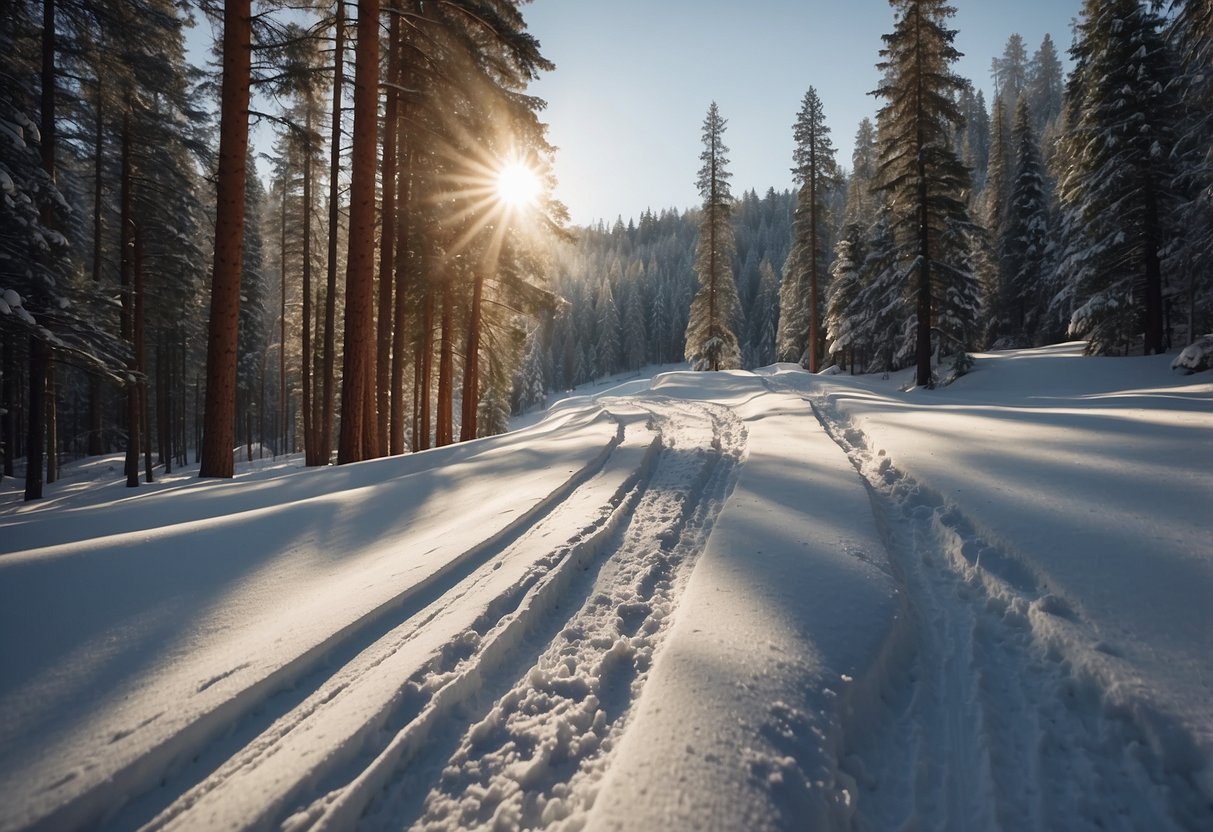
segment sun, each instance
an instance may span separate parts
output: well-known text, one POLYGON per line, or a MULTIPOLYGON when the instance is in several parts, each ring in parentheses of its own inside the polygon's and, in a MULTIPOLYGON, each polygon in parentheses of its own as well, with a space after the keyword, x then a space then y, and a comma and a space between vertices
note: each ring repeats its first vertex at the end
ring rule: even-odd
POLYGON ((498 172, 496 180, 496 191, 499 198, 510 207, 517 208, 534 205, 541 191, 541 183, 535 171, 523 163, 514 161, 507 164, 498 172))

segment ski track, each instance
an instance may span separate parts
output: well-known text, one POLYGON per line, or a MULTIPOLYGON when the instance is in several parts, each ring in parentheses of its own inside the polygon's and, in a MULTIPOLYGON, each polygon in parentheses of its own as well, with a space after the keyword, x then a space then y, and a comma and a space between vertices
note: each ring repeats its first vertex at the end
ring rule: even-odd
MULTIPOLYGON (((601 486, 596 484, 626 439, 627 419, 616 419, 617 431, 603 449, 520 515, 487 534, 479 543, 455 555, 415 584, 375 607, 306 651, 275 666, 268 675, 250 680, 242 677, 240 666, 199 683, 197 691, 215 700, 139 756, 123 760, 104 779, 89 785, 42 815, 22 822, 23 829, 99 828, 130 829, 142 827, 180 795, 188 803, 194 803, 198 790, 206 791, 209 773, 248 741, 258 742, 258 734, 282 730, 280 722, 315 709, 315 701, 336 695, 326 684, 340 667, 368 653, 400 627, 421 627, 435 616, 449 592, 461 597, 465 581, 486 569, 493 571, 510 548, 568 505, 579 505, 579 492, 597 493, 601 486)), ((263 811, 251 807, 273 802, 268 794, 245 795, 247 818, 239 824, 254 827, 264 822, 263 811)), ((162 711, 137 725, 117 731, 111 742, 121 741, 166 715, 162 711)), ((78 778, 74 772, 45 787, 47 791, 70 785, 78 778)), ((0 828, 6 828, 16 819, 0 817, 0 828)), ((181 808, 170 806, 165 818, 171 818, 181 808)), ((587 508, 586 520, 593 525, 593 512, 587 508)), ((218 822, 212 817, 205 824, 212 827, 218 822)))
POLYGON ((132 783, 131 798, 110 813, 103 825, 109 829, 272 828, 478 828, 505 820, 517 827, 576 828, 584 821, 615 742, 645 678, 696 556, 734 482, 745 444, 744 427, 725 407, 657 398, 644 404, 608 399, 605 407, 619 425, 618 437, 599 459, 506 536, 484 544, 471 556, 373 626, 362 626, 292 686, 245 702, 229 730, 197 739, 162 780, 132 783))
POLYGON ((1199 755, 1190 752, 1181 729, 1147 697, 1148 683, 1110 649, 1072 603, 1052 593, 1023 561, 982 535, 956 506, 895 468, 883 450, 872 450, 867 437, 820 401, 813 400, 814 412, 832 438, 846 451, 868 487, 876 522, 903 590, 905 612, 888 648, 873 710, 847 723, 843 768, 859 785, 855 827, 863 831, 902 828, 985 830, 1213 830, 1213 806, 1191 774, 1199 755))

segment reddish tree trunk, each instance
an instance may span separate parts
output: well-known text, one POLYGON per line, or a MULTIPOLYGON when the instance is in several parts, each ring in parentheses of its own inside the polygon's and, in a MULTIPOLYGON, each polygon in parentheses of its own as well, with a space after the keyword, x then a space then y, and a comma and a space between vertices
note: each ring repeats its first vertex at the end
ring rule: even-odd
POLYGON ((126 486, 131 488, 139 486, 138 458, 139 454, 138 389, 134 379, 138 369, 134 348, 134 307, 136 260, 136 228, 133 216, 133 200, 130 117, 131 99, 127 93, 121 138, 120 226, 120 282, 122 289, 122 308, 120 326, 121 337, 132 347, 128 376, 125 383, 127 427, 127 446, 125 464, 126 486))
MULTIPOLYGON (((145 481, 151 483, 154 479, 151 453, 150 426, 148 407, 148 388, 146 378, 146 362, 144 336, 145 311, 144 306, 144 263, 143 234, 140 227, 136 225, 134 245, 133 320, 132 332, 134 359, 134 367, 138 380, 134 386, 138 416, 132 419, 132 424, 141 437, 145 471, 145 481)), ((134 446, 139 447, 138 440, 134 446)))
MULTIPOLYGON (((386 93, 381 175, 382 197, 378 310, 378 330, 376 372, 377 445, 374 455, 385 456, 390 452, 391 364, 393 309, 393 285, 396 173, 397 162, 396 127, 399 97, 397 91, 389 87, 386 93)), ((388 80, 394 84, 398 80, 400 61, 400 19, 398 14, 392 14, 389 31, 388 80)))
MULTIPOLYGON (((391 421, 390 452, 394 455, 406 451, 405 432, 404 375, 406 360, 406 333, 409 229, 408 205, 411 165, 411 155, 406 154, 404 168, 398 173, 396 211, 397 216, 395 256, 395 292, 391 392, 391 421)), ((401 139, 404 134, 401 127, 401 139)))
POLYGON ((341 436, 338 451, 338 464, 364 459, 364 442, 370 406, 366 395, 373 367, 373 296, 375 265, 375 182, 379 65, 379 0, 359 0, 354 92, 354 116, 350 198, 350 229, 347 255, 341 436))
POLYGON ((304 150, 302 219, 303 223, 302 238, 303 261, 302 268, 302 323, 301 327, 302 347, 301 365, 302 387, 303 432, 305 464, 310 466, 318 464, 318 440, 314 418, 313 363, 312 327, 313 311, 312 307, 313 293, 311 270, 312 150, 311 144, 312 130, 312 111, 309 105, 306 118, 306 144, 304 150))
POLYGON ((438 391, 435 446, 440 447, 451 444, 453 440, 453 379, 454 371, 453 348, 453 303, 451 281, 451 275, 444 273, 442 283, 442 305, 438 391))
POLYGON ((217 180, 217 210, 206 372, 206 399, 204 415, 204 440, 199 476, 232 478, 234 471, 233 453, 237 364, 237 340, 242 266, 246 168, 248 144, 248 116, 251 62, 251 0, 226 0, 224 9, 223 64, 219 158, 217 180))
POLYGON ((337 0, 335 18, 335 44, 334 81, 330 149, 328 256, 324 329, 323 374, 323 398, 320 421, 321 431, 318 459, 320 464, 328 464, 333 442, 333 408, 335 396, 335 329, 339 215, 339 194, 342 98, 344 81, 345 21, 345 5, 343 0, 337 0))
POLYGON ((422 279, 425 280, 422 316, 422 326, 417 363, 418 413, 418 424, 414 442, 414 450, 424 450, 430 448, 431 428, 431 389, 433 354, 434 300, 432 284, 428 274, 422 279))
POLYGON ((479 396, 479 352, 482 316, 481 311, 483 284, 483 275, 478 271, 474 280, 473 296, 465 357, 461 412, 461 441, 475 440, 477 433, 477 412, 479 396))

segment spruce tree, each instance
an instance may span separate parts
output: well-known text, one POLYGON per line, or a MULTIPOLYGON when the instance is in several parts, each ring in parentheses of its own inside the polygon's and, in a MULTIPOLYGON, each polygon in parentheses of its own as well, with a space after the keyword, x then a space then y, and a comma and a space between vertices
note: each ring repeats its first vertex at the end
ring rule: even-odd
POLYGON ((1002 266, 1001 273, 1005 278, 994 304, 994 313, 999 319, 998 330, 1016 346, 1029 346, 1041 343, 1038 337, 1045 315, 1046 269, 1050 230, 1050 216, 1044 172, 1032 127, 1032 117, 1028 99, 1021 98, 1017 109, 1014 128, 1015 163, 1005 228, 1000 245, 1002 266))
POLYGON ((1184 104, 1175 152, 1179 166, 1174 185, 1181 196, 1175 225, 1185 231, 1173 241, 1166 257, 1166 266, 1177 276, 1175 282, 1180 289, 1178 317, 1190 342, 1213 327, 1213 69, 1213 6, 1203 0, 1173 0, 1168 4, 1173 16, 1169 34, 1180 60, 1180 75, 1175 81, 1184 104))
MULTIPOLYGON (((962 199, 969 186, 969 176, 950 144, 952 130, 964 123, 954 98, 967 84, 949 68, 961 56, 953 44, 956 32, 945 25, 956 10, 942 0, 890 0, 897 16, 893 33, 884 36, 885 48, 881 50, 883 81, 875 93, 888 101, 877 116, 883 121, 881 169, 882 188, 889 196, 892 226, 899 250, 899 259, 907 264, 906 278, 913 281, 916 381, 919 386, 931 386, 932 330, 939 300, 954 304, 957 314, 964 314, 973 278, 963 257, 953 256, 962 252, 960 228, 972 225, 962 199)), ((966 333, 944 329, 956 323, 953 315, 939 315, 939 334, 953 347, 962 347, 966 333)))
POLYGON ((1178 109, 1170 84, 1175 73, 1174 58, 1160 32, 1161 20, 1136 0, 1086 0, 1073 52, 1076 63, 1068 91, 1071 122, 1065 139, 1071 166, 1059 187, 1063 207, 1065 247, 1061 269, 1072 277, 1066 291, 1072 294, 1071 335, 1088 340, 1088 350, 1094 354, 1127 349, 1139 334, 1147 355, 1164 350, 1162 253, 1172 236, 1171 223, 1176 200, 1173 155, 1178 109))
POLYGON ((828 224, 826 197, 838 178, 834 149, 821 102, 814 88, 810 87, 804 96, 794 129, 795 143, 793 176, 799 187, 795 216, 793 243, 785 270, 785 280, 795 280, 796 290, 792 308, 781 308, 781 315, 787 315, 791 336, 799 345, 796 357, 811 372, 818 372, 822 340, 820 325, 828 251, 824 237, 828 224))
POLYGON ((1033 56, 1028 68, 1026 93, 1030 103, 1033 121, 1032 126, 1033 131, 1039 138, 1058 117, 1061 111, 1064 87, 1064 69, 1050 35, 1045 33, 1040 46, 1033 56))
POLYGON ((234 436, 240 279, 243 262, 243 237, 251 68, 251 0, 227 0, 224 6, 223 54, 223 75, 220 106, 221 114, 214 263, 212 274, 206 381, 205 438, 199 476, 229 478, 234 474, 233 444, 234 436))
POLYGON ((732 323, 738 307, 738 298, 732 263, 735 247, 732 223, 733 201, 728 182, 731 175, 727 170, 727 149, 722 140, 727 121, 720 116, 716 103, 712 101, 702 127, 703 151, 697 185, 703 202, 694 270, 701 285, 691 304, 686 332, 685 357, 697 371, 740 368, 740 347, 732 323))

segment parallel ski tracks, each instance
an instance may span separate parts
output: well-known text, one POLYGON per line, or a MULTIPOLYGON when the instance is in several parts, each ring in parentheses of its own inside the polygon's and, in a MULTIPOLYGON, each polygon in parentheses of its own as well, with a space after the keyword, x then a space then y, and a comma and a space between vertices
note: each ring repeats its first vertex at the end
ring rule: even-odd
MULTIPOLYGON (((241 703, 244 712, 226 733, 215 729, 193 745, 193 758, 161 783, 131 782, 136 797, 105 821, 109 828, 346 828, 355 824, 396 828, 455 807, 437 808, 464 746, 507 724, 536 689, 554 703, 559 691, 584 714, 574 719, 571 707, 556 715, 575 727, 585 722, 598 739, 559 752, 576 761, 558 774, 535 778, 539 756, 532 755, 530 781, 519 773, 518 758, 493 775, 514 783, 499 806, 551 821, 586 807, 587 790, 576 784, 599 773, 615 732, 644 677, 682 583, 730 487, 745 446, 740 422, 721 406, 647 399, 643 409, 625 400, 607 404, 620 430, 602 456, 536 509, 394 604, 331 640, 324 659, 300 673, 293 688, 241 703)), ((551 762, 553 747, 531 750, 551 762)))

